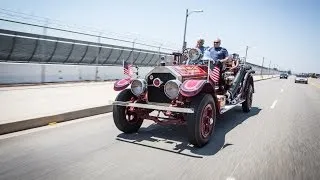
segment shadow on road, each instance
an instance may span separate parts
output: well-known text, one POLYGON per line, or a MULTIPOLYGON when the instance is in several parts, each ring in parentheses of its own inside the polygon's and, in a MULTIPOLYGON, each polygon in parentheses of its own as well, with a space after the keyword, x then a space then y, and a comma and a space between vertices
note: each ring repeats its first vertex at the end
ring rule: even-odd
POLYGON ((241 107, 235 108, 224 114, 219 117, 217 122, 215 131, 209 143, 205 146, 201 148, 196 148, 188 143, 187 134, 187 130, 185 126, 173 126, 175 125, 162 126, 157 124, 153 124, 148 127, 142 127, 137 134, 119 134, 117 140, 123 141, 148 147, 162 150, 185 155, 194 157, 209 156, 214 155, 223 149, 233 145, 233 144, 225 142, 225 135, 237 126, 245 121, 249 118, 258 114, 262 109, 253 106, 249 113, 243 113, 241 107))

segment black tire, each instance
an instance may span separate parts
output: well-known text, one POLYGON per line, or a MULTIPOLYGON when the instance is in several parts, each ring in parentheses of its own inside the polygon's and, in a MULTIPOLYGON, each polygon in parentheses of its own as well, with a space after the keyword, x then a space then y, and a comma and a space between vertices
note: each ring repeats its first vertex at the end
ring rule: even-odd
POLYGON ((242 110, 247 113, 248 112, 250 112, 252 105, 253 89, 253 87, 251 83, 248 87, 248 88, 245 101, 242 104, 242 110))
MULTIPOLYGON (((125 133, 133 133, 137 132, 140 128, 143 122, 143 119, 139 118, 136 114, 132 114, 128 115, 127 116, 126 111, 128 107, 122 106, 113 106, 113 116, 114 122, 117 128, 121 131, 125 133), (132 117, 132 119, 129 123, 129 118, 131 119, 132 117)), ((116 98, 116 101, 128 101, 134 96, 131 91, 130 89, 126 89, 121 92, 120 92, 116 98)))
POLYGON ((207 144, 210 139, 213 132, 214 132, 216 120, 216 109, 215 102, 213 98, 210 94, 200 94, 192 98, 192 100, 190 104, 190 108, 194 108, 195 113, 186 115, 187 124, 188 132, 188 141, 196 147, 202 147, 207 144), (200 129, 204 127, 203 125, 205 124, 206 128, 202 129, 200 129), (211 108, 211 112, 210 114, 210 110, 211 108), (210 117, 212 118, 207 118, 210 117))

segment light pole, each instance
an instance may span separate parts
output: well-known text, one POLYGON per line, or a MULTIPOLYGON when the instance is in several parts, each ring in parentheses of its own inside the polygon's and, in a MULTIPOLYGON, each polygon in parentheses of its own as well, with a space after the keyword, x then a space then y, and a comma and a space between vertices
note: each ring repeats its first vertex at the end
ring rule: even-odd
POLYGON ((274 74, 276 73, 276 65, 274 63, 273 68, 273 76, 274 78, 274 74))
POLYGON ((95 77, 96 81, 98 81, 98 77, 99 71, 98 73, 99 69, 98 70, 99 66, 98 68, 99 63, 99 59, 100 53, 102 48, 101 41, 102 32, 99 33, 98 41, 98 45, 100 46, 98 51, 97 54, 95 61, 96 67, 96 72, 95 77))
POLYGON ((262 76, 262 72, 264 67, 264 60, 265 58, 263 56, 262 64, 261 71, 260 75, 262 76))
POLYGON ((269 66, 268 75, 270 75, 270 69, 271 61, 270 59, 269 66))
POLYGON ((135 38, 132 43, 132 54, 131 63, 133 66, 134 60, 134 55, 135 45, 138 38, 135 38))
POLYGON ((245 61, 244 63, 245 65, 247 60, 247 56, 248 48, 250 47, 246 46, 245 61))
POLYGON ((189 12, 188 8, 187 10, 186 8, 185 24, 184 31, 183 42, 182 49, 182 53, 183 51, 186 47, 186 41, 185 43, 186 36, 187 22, 188 18, 190 15, 191 14, 195 12, 198 13, 203 12, 203 10, 194 10, 189 12))

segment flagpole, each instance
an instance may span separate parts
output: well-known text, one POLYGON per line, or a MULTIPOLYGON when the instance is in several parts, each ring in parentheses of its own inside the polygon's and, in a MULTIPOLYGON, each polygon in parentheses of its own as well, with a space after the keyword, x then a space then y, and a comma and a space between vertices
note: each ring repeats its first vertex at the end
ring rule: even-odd
POLYGON ((125 63, 123 58, 123 68, 122 66, 123 71, 122 69, 124 75, 126 75, 125 72, 125 67, 124 63, 125 63))
POLYGON ((208 60, 208 68, 207 72, 208 70, 207 75, 207 82, 209 82, 209 75, 210 71, 209 73, 210 67, 210 60, 208 60))

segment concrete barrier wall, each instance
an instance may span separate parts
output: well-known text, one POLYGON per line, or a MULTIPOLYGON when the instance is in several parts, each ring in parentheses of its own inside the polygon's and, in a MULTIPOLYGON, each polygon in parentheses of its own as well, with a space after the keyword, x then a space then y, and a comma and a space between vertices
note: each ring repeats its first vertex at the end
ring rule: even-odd
MULTIPOLYGON (((74 65, 48 64, 17 63, 5 63, 1 62, 0 65, 0 84, 30 83, 36 83, 57 82, 80 81, 93 81, 98 80, 100 81, 120 79, 126 77, 123 73, 123 68, 120 66, 96 66, 74 65)), ((139 73, 140 77, 144 77, 153 67, 139 67, 139 73)), ((260 69, 255 68, 256 70, 256 75, 260 75, 260 69)), ((270 71, 270 74, 274 73, 277 74, 277 72, 270 71)), ((267 75, 268 73, 266 72, 262 75, 267 75)))
POLYGON ((41 82, 41 74, 42 68, 40 65, 26 64, 15 64, 5 63, 1 63, 0 66, 0 84, 5 84, 24 83, 37 83, 41 82))

